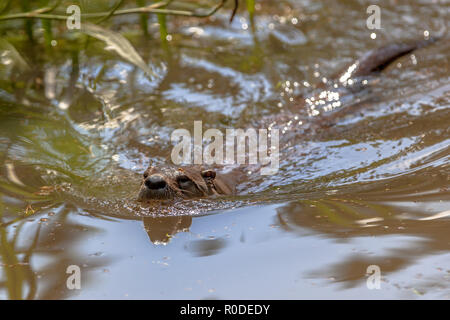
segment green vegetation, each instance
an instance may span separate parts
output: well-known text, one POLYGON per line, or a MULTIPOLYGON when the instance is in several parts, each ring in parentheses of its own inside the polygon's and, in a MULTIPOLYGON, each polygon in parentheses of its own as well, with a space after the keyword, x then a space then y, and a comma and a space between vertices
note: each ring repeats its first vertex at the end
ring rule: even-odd
MULTIPOLYGON (((65 45, 57 47, 70 52, 77 51, 88 43, 87 35, 103 41, 113 50, 123 58, 141 69, 150 76, 154 74, 128 40, 120 27, 123 20, 114 20, 120 17, 129 17, 138 16, 138 22, 143 36, 150 41, 167 49, 168 41, 172 37, 169 33, 168 20, 170 16, 182 16, 204 18, 212 16, 220 9, 231 10, 230 23, 233 19, 239 6, 239 1, 215 0, 190 1, 156 0, 102 0, 94 1, 80 0, 76 1, 58 0, 41 0, 33 2, 23 0, 16 2, 10 0, 0 3, 0 34, 2 39, 0 43, 0 50, 7 50, 9 54, 13 53, 17 61, 24 62, 20 54, 20 46, 43 46, 49 49, 61 42, 65 45), (160 41, 153 39, 149 33, 149 24, 152 20, 159 25, 160 41), (74 5, 78 7, 78 12, 73 9, 74 5)), ((253 21, 255 0, 245 0, 250 20, 253 21)), ((128 20, 133 24, 134 20, 128 20)))

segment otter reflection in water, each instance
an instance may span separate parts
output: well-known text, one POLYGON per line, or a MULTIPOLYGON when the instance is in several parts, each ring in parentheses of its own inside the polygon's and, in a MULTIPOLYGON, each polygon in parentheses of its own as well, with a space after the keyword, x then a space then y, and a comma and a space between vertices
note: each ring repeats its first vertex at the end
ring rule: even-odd
POLYGON ((168 216, 164 217, 144 217, 143 220, 145 231, 146 231, 151 242, 155 244, 167 244, 171 239, 174 234, 181 232, 187 232, 192 224, 192 216, 168 216))

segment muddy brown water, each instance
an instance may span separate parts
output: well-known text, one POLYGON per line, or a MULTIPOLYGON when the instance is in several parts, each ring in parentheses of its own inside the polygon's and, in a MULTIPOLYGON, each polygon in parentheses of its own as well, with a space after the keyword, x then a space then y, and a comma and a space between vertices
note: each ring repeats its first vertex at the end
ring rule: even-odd
MULTIPOLYGON (((371 1, 286 1, 260 3, 252 33, 246 13, 241 11, 230 26, 226 11, 209 20, 171 19, 170 30, 173 35, 167 50, 133 31, 136 17, 123 18, 122 29, 158 76, 150 80, 142 71, 103 48, 103 43, 93 41, 75 53, 65 48, 63 42, 50 53, 39 52, 20 40, 15 43, 33 68, 25 73, 12 68, 3 58, 0 68, 0 168, 0 298, 5 299, 118 299, 284 298, 288 299, 309 298, 450 298, 450 236, 449 203, 450 117, 449 42, 445 40, 449 10, 444 2, 415 2, 404 6, 390 0, 381 4, 382 30, 366 29, 366 9, 371 1), (388 42, 427 36, 442 36, 444 40, 399 59, 372 82, 371 90, 354 96, 334 126, 303 136, 297 131, 318 117, 310 113, 300 125, 295 117, 285 129, 278 174, 265 177, 253 175, 239 187, 239 195, 212 199, 197 199, 149 208, 135 202, 141 174, 149 163, 166 164, 171 151, 170 133, 177 128, 191 129, 194 121, 201 120, 204 128, 243 128, 257 123, 259 119, 296 111, 300 99, 361 54, 388 42), (67 267, 74 264, 81 268, 81 290, 70 290, 66 287, 67 267), (368 290, 366 269, 371 265, 379 266, 382 278, 379 290, 368 290)), ((156 40, 157 28, 150 26, 156 40)))

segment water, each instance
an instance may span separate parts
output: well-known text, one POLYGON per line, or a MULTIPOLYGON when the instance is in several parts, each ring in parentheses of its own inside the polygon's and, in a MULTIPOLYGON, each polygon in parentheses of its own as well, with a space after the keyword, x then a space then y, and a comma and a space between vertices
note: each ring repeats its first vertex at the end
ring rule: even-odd
MULTIPOLYGON (((172 40, 166 50, 132 28, 138 17, 121 18, 122 30, 159 77, 152 78, 93 39, 85 46, 72 47, 61 38, 50 52, 34 48, 22 40, 10 40, 32 68, 23 70, 14 69, 4 56, 0 68, 0 148, 1 164, 0 189, 0 297, 13 299, 170 298, 200 299, 205 298, 450 298, 449 180, 450 122, 449 42, 445 39, 398 60, 374 80, 371 89, 353 97, 362 103, 343 107, 333 126, 310 132, 301 131, 318 117, 305 117, 301 125, 290 124, 283 134, 279 173, 263 178, 255 173, 239 186, 240 194, 216 199, 196 199, 158 208, 143 207, 135 201, 141 175, 150 162, 156 165, 170 161, 170 133, 177 128, 191 129, 194 121, 201 120, 204 128, 244 128, 274 117, 304 116, 306 110, 298 108, 301 98, 365 52, 390 41, 424 38, 424 32, 442 37, 448 28, 448 7, 443 3, 429 4, 421 1, 407 6, 382 4, 382 28, 374 41, 365 25, 367 1, 341 3, 293 1, 276 3, 262 2, 256 16, 256 30, 252 33, 246 13, 240 12, 230 26, 226 10, 209 20, 169 19, 172 40), (67 269, 72 264, 82 268, 81 290, 66 289, 67 269), (382 275, 381 290, 368 290, 366 270, 369 265, 379 265, 382 275)), ((158 36, 156 27, 150 26, 156 40, 158 36)))

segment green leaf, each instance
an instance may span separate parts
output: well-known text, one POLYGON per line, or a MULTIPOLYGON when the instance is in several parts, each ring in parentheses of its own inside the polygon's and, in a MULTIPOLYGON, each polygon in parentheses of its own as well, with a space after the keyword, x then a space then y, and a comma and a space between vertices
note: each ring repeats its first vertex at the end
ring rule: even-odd
POLYGON ((84 22, 80 31, 88 35, 103 41, 107 44, 107 48, 113 50, 123 58, 140 68, 150 76, 157 76, 151 69, 144 61, 131 44, 128 40, 119 33, 110 30, 104 29, 102 27, 92 24, 84 22))

